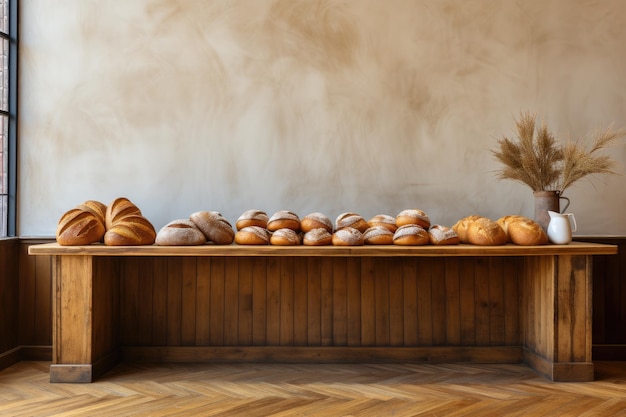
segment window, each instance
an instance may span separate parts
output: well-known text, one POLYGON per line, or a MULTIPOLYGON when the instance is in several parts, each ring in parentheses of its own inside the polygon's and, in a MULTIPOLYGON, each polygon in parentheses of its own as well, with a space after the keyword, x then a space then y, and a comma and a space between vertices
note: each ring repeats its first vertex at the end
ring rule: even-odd
POLYGON ((16 16, 15 5, 9 0, 0 0, 0 40, 1 44, 0 73, 0 237, 15 236, 15 167, 16 155, 15 151, 16 137, 16 78, 17 73, 16 56, 16 16))

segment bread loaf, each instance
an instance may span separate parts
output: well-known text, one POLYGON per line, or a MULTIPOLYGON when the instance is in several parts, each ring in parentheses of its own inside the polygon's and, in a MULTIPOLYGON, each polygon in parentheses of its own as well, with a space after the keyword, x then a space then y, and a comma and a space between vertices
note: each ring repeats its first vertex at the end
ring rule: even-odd
POLYGON ((389 230, 392 234, 396 231, 398 227, 396 223, 396 219, 390 215, 384 214, 378 214, 373 217, 367 222, 369 227, 381 226, 389 230))
POLYGON ((125 215, 123 219, 115 222, 111 228, 108 228, 104 236, 104 244, 110 246, 126 246, 147 245, 154 244, 156 237, 156 232, 152 224, 144 217, 140 215, 125 215))
POLYGON ((503 245, 507 243, 508 237, 500 225, 491 219, 484 217, 480 217, 470 222, 467 231, 467 235, 468 243, 483 246, 490 246, 503 245))
POLYGON ((114 224, 122 219, 127 216, 141 216, 142 214, 138 207, 128 199, 124 197, 119 197, 112 201, 107 208, 105 215, 105 226, 108 231, 114 224))
POLYGON ((461 219, 454 224, 452 228, 456 233, 462 243, 470 243, 468 233, 469 225, 474 221, 482 217, 478 215, 471 215, 461 219))
POLYGON ((218 245, 226 245, 231 244, 234 240, 235 233, 231 225, 219 212, 213 211, 201 211, 190 214, 190 219, 204 235, 208 241, 218 245))
POLYGON ((422 227, 416 224, 406 224, 399 227, 394 234, 393 239, 393 244, 398 245, 408 245, 413 246, 420 245, 424 245, 428 244, 430 240, 428 232, 422 227))
POLYGON ((106 225, 106 216, 107 206, 99 201, 93 200, 88 200, 77 206, 78 209, 89 212, 93 214, 101 221, 103 225, 106 225))
POLYGON ((358 214, 350 212, 340 214, 336 219, 335 224, 335 229, 337 230, 348 227, 355 229, 362 233, 366 230, 369 226, 362 216, 358 214))
POLYGON ((318 212, 308 214, 301 219, 301 231, 306 233, 315 229, 322 228, 326 230, 330 233, 334 232, 333 231, 333 226, 330 218, 323 214, 318 212))
POLYGON ((370 245, 388 245, 393 244, 394 233, 390 231, 387 227, 383 226, 372 226, 363 233, 364 243, 370 245))
POLYGON ((290 229, 297 232, 300 231, 301 225, 299 217, 294 213, 290 211, 282 210, 273 214, 268 220, 267 225, 267 229, 272 232, 276 231, 280 229, 290 229))
POLYGON ((56 234, 56 239, 59 244, 64 246, 85 245, 100 242, 105 234, 105 225, 95 213, 77 208, 68 211, 62 215, 57 225, 56 234))
POLYGON ((431 223, 429 218, 427 214, 423 211, 419 209, 406 209, 397 214, 396 219, 396 225, 399 227, 406 225, 412 224, 420 226, 425 230, 429 228, 431 223))
POLYGON ((254 210, 248 210, 241 215, 236 221, 235 226, 238 231, 246 227, 253 226, 262 227, 260 228, 266 229, 269 218, 267 214, 264 211, 252 209, 254 210))
POLYGON ((242 245, 268 245, 270 242, 270 235, 267 229, 257 226, 248 226, 238 230, 235 234, 235 243, 242 245))
POLYGON ((207 239, 191 220, 187 219, 178 219, 170 222, 161 228, 156 235, 155 244, 165 246, 180 246, 201 245, 206 243, 207 239))
POLYGON ((324 246, 332 244, 332 234, 325 228, 317 228, 308 231, 304 234, 303 239, 303 245, 310 246, 324 246))
POLYGON ((332 244, 336 246, 360 246, 364 244, 363 234, 357 229, 350 227, 344 227, 336 230, 332 236, 332 244))
POLYGON ((528 218, 517 215, 511 215, 507 216, 504 216, 496 221, 500 225, 507 235, 509 241, 518 245, 530 246, 533 245, 543 245, 548 243, 548 239, 547 235, 543 229, 539 224, 528 218))
POLYGON ((455 231, 451 228, 446 226, 440 225, 432 225, 428 232, 431 244, 436 245, 450 245, 459 244, 460 240, 458 236, 455 231))
POLYGON ((288 228, 283 228, 275 231, 271 234, 270 241, 270 245, 287 246, 293 246, 300 245, 301 243, 300 235, 292 229, 288 228))

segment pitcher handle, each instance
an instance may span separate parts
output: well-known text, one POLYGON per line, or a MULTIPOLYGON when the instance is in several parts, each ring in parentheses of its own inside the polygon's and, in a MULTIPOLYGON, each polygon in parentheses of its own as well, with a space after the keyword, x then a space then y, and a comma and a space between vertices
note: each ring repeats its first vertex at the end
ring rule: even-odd
POLYGON ((574 214, 570 213, 568 215, 572 228, 572 232, 576 232, 577 230, 577 226, 574 214))
POLYGON ((561 209, 560 213, 562 214, 566 211, 570 204, 570 202, 569 198, 559 195, 559 199, 567 200, 566 201, 565 207, 561 209))

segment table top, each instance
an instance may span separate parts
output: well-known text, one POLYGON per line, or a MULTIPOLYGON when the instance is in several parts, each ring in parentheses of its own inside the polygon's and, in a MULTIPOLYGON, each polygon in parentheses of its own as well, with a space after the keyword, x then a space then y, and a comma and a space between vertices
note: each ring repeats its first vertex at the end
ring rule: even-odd
POLYGON ((348 246, 312 246, 230 245, 221 245, 207 244, 196 246, 161 246, 155 245, 133 246, 108 246, 101 244, 96 244, 81 246, 62 246, 57 243, 48 243, 29 246, 28 251, 29 255, 78 256, 177 256, 215 257, 270 256, 357 257, 387 257, 410 256, 424 257, 487 256, 538 256, 561 255, 609 255, 618 253, 618 247, 614 245, 580 242, 572 242, 567 245, 522 246, 511 244, 496 246, 481 246, 465 244, 440 246, 433 245, 415 246, 383 245, 348 246))

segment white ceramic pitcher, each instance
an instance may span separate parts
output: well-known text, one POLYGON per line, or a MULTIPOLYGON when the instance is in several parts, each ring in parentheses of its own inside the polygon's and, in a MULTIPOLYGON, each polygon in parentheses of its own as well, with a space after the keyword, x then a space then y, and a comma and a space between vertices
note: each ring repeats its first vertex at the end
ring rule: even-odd
POLYGON ((554 211, 547 211, 550 217, 550 221, 548 225, 547 232, 548 237, 551 243, 556 244, 569 244, 572 239, 572 233, 577 231, 577 226, 575 218, 572 213, 566 213, 562 214, 554 211))

